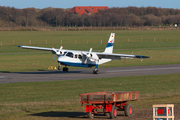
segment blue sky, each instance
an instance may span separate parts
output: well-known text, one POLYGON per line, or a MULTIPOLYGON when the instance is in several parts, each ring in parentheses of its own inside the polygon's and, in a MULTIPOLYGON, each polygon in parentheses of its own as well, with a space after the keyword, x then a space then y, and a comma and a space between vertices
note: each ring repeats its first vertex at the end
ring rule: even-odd
POLYGON ((180 9, 180 0, 1 0, 0 5, 1 6, 6 6, 18 8, 22 9, 23 8, 27 8, 32 7, 41 9, 49 7, 58 8, 71 8, 75 6, 107 6, 111 8, 114 7, 126 7, 131 6, 142 7, 146 7, 150 6, 154 7, 169 8, 180 9))

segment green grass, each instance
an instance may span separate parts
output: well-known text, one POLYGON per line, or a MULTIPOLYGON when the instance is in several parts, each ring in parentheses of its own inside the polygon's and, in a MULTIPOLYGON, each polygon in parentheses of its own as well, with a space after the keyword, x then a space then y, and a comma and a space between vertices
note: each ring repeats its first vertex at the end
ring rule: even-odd
MULTIPOLYGON (((82 115, 84 115, 85 109, 80 107, 81 105, 79 102, 79 94, 84 93, 100 91, 140 91, 140 99, 135 102, 129 102, 133 105, 134 109, 140 109, 151 108, 153 104, 164 103, 172 103, 176 105, 180 104, 180 91, 179 82, 180 74, 171 74, 169 75, 164 75, 142 76, 123 77, 107 78, 88 79, 80 80, 59 81, 51 82, 42 82, 22 83, 0 84, 0 119, 33 119, 38 120, 45 119, 48 117, 44 113, 49 113, 49 119, 55 119, 59 118, 58 115, 53 118, 53 112, 61 113, 66 112, 70 112, 82 115), (40 116, 37 115, 40 114, 40 116)), ((61 118, 70 118, 71 115, 67 115, 61 118)))
MULTIPOLYGON (((59 48, 61 45, 61 41, 62 39, 62 44, 64 47, 64 49, 88 50, 89 50, 90 47, 93 47, 93 50, 104 50, 105 47, 109 38, 111 31, 1 31, 0 34, 0 44, 2 41, 2 46, 0 46, 0 53, 24 52, 27 52, 27 50, 23 50, 19 48, 17 48, 17 45, 30 45, 29 41, 31 40, 31 45, 33 46, 52 47, 59 48), (47 39, 47 43, 46 45, 46 41, 47 39), (76 39, 76 43, 75 45, 75 41, 76 39), (88 39, 88 43, 87 45, 87 41, 88 39), (101 45, 101 41, 102 39, 102 43, 101 45)), ((114 49, 137 49, 148 48, 175 47, 179 47, 180 43, 179 39, 180 35, 180 30, 162 30, 164 31, 158 30, 138 30, 140 31, 134 30, 115 30, 115 31, 112 32, 116 33, 114 49), (154 43, 154 39, 155 37, 155 41, 154 43), (141 40, 142 37, 142 42, 141 40), (129 43, 128 41, 129 38, 129 43)))

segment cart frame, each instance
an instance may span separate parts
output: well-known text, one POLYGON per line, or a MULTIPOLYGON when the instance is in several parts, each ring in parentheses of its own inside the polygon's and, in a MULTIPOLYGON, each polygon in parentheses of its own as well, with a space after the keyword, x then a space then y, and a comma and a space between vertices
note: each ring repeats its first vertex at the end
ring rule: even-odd
POLYGON ((86 104, 86 111, 88 115, 89 118, 93 118, 95 113, 105 113, 103 114, 107 115, 109 114, 112 119, 117 117, 117 111, 124 111, 126 116, 132 116, 133 110, 132 106, 129 104, 126 103, 129 101, 135 101, 139 99, 139 91, 131 92, 112 91, 111 91, 106 91, 102 92, 96 92, 90 93, 80 94, 80 99, 81 107, 83 107, 83 104, 86 104), (103 109, 103 112, 98 112, 99 109, 103 109), (94 99, 90 96, 94 96, 95 100, 91 100, 94 99), (100 95, 101 99, 97 99, 100 95), (88 97, 84 99, 85 98, 83 96, 88 97), (121 96, 121 100, 120 98, 119 96, 121 96))

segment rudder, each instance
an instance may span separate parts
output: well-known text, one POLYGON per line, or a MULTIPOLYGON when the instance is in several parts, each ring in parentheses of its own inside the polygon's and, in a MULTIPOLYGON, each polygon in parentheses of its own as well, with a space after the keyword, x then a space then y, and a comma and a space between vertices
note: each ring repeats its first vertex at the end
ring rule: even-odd
POLYGON ((107 53, 113 53, 113 47, 115 39, 115 33, 111 33, 111 34, 108 41, 107 45, 104 52, 107 53))

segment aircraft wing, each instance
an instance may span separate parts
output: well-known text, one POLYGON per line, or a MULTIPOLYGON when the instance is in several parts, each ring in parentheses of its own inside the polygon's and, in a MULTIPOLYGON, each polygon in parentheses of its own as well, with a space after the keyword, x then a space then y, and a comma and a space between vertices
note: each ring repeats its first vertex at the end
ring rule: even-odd
POLYGON ((139 55, 135 55, 123 54, 115 54, 111 53, 113 54, 109 53, 96 53, 99 58, 101 59, 102 58, 115 59, 120 60, 122 58, 130 59, 135 58, 149 58, 151 57, 139 55))
POLYGON ((18 45, 18 47, 23 48, 30 49, 43 50, 48 51, 52 51, 52 48, 48 48, 40 47, 26 46, 22 45, 18 45))
POLYGON ((58 51, 57 50, 59 49, 50 48, 38 47, 30 46, 18 45, 18 47, 28 49, 32 49, 39 50, 50 51, 54 54, 56 54, 54 50, 58 51))

